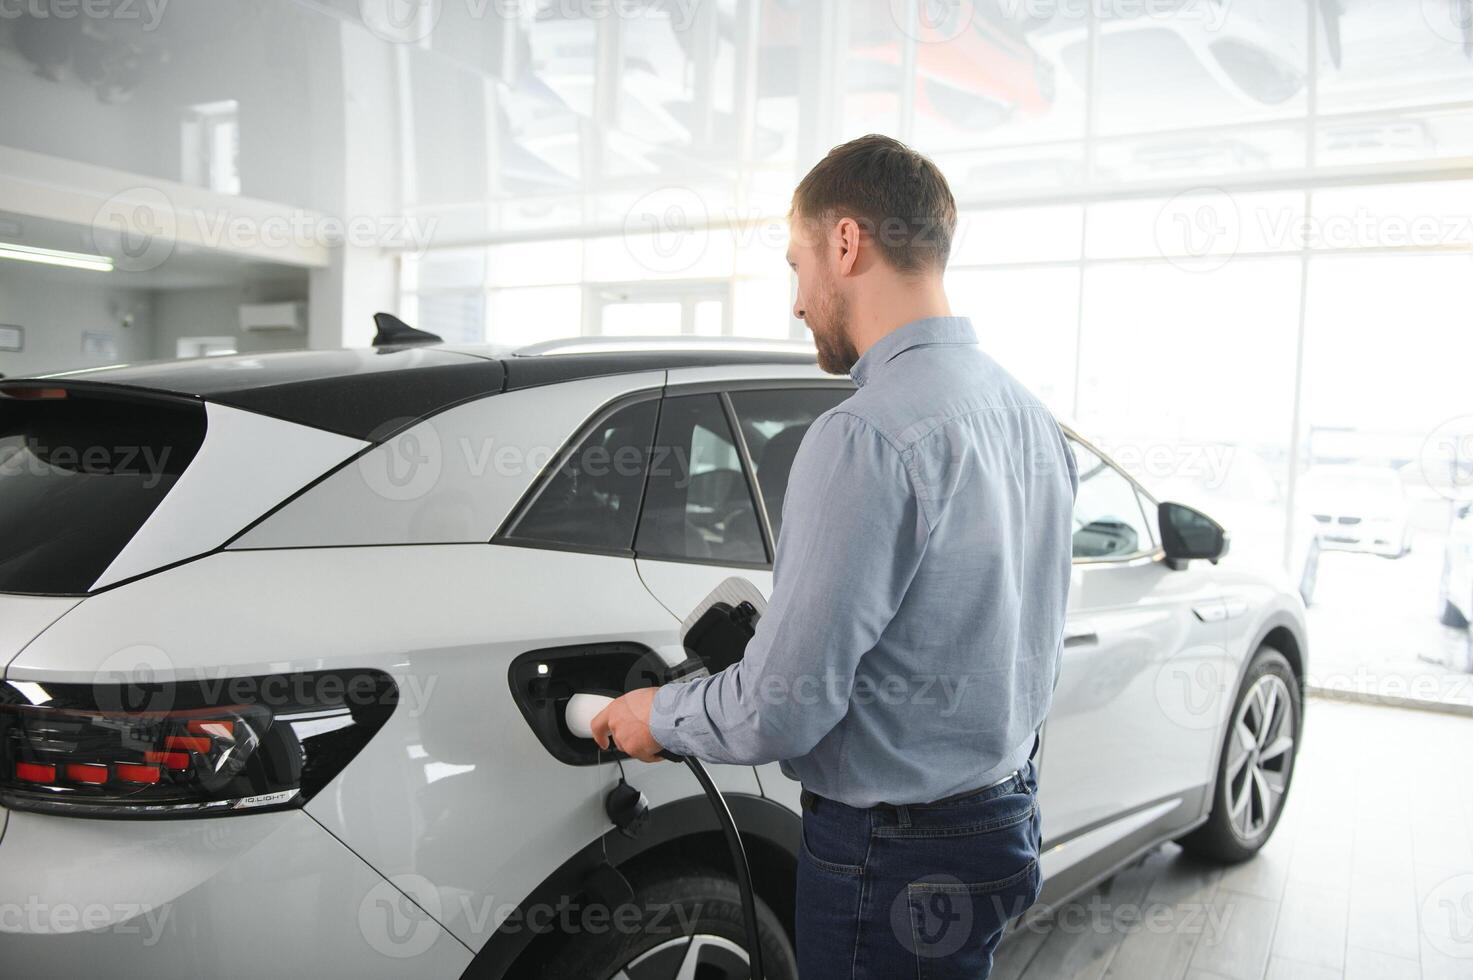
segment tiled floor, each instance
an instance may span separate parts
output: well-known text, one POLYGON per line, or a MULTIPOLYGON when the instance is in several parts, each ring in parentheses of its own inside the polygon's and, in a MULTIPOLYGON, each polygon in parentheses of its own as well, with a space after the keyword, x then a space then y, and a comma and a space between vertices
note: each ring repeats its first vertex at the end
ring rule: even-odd
POLYGON ((1204 866, 1170 844, 1037 924, 1027 925, 1004 940, 993 976, 999 980, 1408 980, 1473 980, 1473 719, 1397 709, 1312 700, 1307 707, 1307 728, 1287 809, 1271 842, 1252 862, 1226 870, 1204 866))

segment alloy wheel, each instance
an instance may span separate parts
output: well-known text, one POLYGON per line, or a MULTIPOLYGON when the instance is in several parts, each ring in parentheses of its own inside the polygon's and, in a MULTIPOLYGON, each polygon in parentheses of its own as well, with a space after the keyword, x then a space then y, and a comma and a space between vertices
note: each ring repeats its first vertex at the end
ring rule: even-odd
POLYGON ((723 937, 709 934, 697 934, 669 940, 643 953, 612 976, 611 980, 745 980, 749 975, 748 958, 742 946, 723 937))
POLYGON ((1293 759, 1296 724, 1294 705, 1287 684, 1273 673, 1258 678, 1237 711, 1224 777, 1230 806, 1228 822, 1235 836, 1246 842, 1255 840, 1270 826, 1284 800, 1293 759))

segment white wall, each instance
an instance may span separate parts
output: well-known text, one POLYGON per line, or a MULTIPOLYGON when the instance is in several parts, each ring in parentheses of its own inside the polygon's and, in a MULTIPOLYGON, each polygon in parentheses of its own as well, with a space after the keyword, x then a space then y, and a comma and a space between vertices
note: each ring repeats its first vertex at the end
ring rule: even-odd
POLYGON ((82 356, 83 332, 107 334, 116 345, 118 362, 145 360, 154 357, 154 295, 146 290, 118 288, 106 282, 106 275, 45 269, 10 262, 0 263, 0 324, 21 326, 25 331, 23 352, 0 352, 0 373, 10 377, 95 366, 112 359, 82 356), (131 327, 122 327, 121 318, 131 312, 135 317, 131 327))
POLYGON ((244 332, 239 329, 238 307, 244 303, 300 302, 306 299, 306 284, 289 284, 174 290, 155 292, 155 325, 152 356, 156 358, 173 358, 177 356, 177 342, 181 337, 230 336, 235 338, 237 350, 243 353, 307 347, 306 332, 244 332))

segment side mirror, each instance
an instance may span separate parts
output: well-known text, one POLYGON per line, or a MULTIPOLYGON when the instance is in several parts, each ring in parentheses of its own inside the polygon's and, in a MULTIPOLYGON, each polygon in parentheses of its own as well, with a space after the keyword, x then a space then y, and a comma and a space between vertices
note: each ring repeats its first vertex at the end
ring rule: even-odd
POLYGON ((1163 546, 1168 566, 1175 570, 1184 569, 1190 559, 1204 559, 1215 563, 1228 553, 1229 539, 1223 527, 1200 511, 1175 502, 1163 502, 1157 507, 1163 546))

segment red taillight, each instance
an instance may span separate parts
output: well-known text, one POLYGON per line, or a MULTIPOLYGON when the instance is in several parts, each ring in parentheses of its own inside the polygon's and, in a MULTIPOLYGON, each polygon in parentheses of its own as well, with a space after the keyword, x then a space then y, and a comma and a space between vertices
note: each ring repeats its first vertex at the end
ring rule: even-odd
POLYGON ((218 738, 234 738, 234 725, 232 721, 219 719, 194 719, 187 722, 186 729, 189 733, 218 738))
POLYGON ((0 805, 84 816, 166 816, 235 809, 300 805, 340 771, 387 720, 397 702, 397 688, 388 676, 375 670, 229 679, 225 682, 121 685, 0 683, 0 805))
POLYGON ((55 766, 31 763, 20 762, 15 765, 15 777, 23 782, 42 783, 51 783, 55 781, 55 766))
POLYGON ((140 784, 154 784, 159 782, 161 777, 159 767, 152 765, 129 764, 121 763, 115 766, 118 779, 124 782, 140 784))
POLYGON ((79 783, 98 784, 107 783, 109 776, 109 768, 105 765, 76 763, 67 765, 65 772, 67 780, 79 783))
POLYGON ((0 396, 20 400, 65 400, 68 396, 67 389, 59 388, 31 387, 19 385, 0 386, 0 396))

